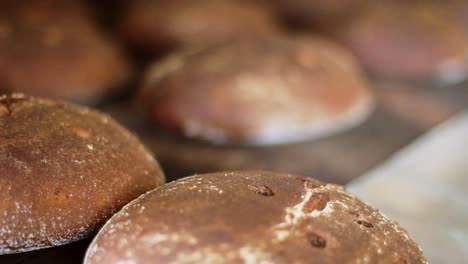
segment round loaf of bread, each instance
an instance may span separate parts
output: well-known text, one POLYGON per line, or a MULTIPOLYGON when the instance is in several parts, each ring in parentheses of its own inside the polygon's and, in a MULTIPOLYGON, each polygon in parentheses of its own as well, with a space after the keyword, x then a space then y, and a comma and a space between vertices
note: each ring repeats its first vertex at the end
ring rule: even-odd
POLYGON ((391 221, 376 210, 345 191, 339 186, 292 175, 258 171, 244 171, 198 175, 181 179, 158 188, 140 197, 126 206, 103 227, 88 249, 84 264, 105 263, 426 263, 420 248, 397 223, 391 221))
POLYGON ((165 51, 189 44, 206 44, 225 40, 240 35, 274 34, 279 31, 279 27, 270 11, 253 1, 211 0, 174 0, 170 1, 162 0, 137 0, 128 2, 124 9, 125 10, 120 22, 119 29, 130 44, 151 51, 165 51))
POLYGON ((164 176, 157 162, 145 147, 132 134, 106 115, 87 108, 65 103, 29 97, 19 94, 0 96, 0 254, 16 253, 65 244, 85 237, 93 233, 114 213, 127 203, 142 194, 164 183, 164 176))
POLYGON ((78 1, 72 0, 63 1, 51 0, 37 1, 27 0, 25 1, 1 1, 0 6, 0 94, 10 92, 19 92, 52 98, 59 98, 89 103, 93 103, 105 96, 119 89, 130 78, 131 68, 122 50, 110 39, 99 30, 90 11, 78 1))
POLYGON ((142 104, 150 119, 160 125, 180 131, 187 136, 200 138, 217 143, 270 144, 283 143, 315 138, 346 129, 361 123, 372 112, 373 98, 361 73, 350 54, 339 46, 324 39, 309 37, 288 38, 276 36, 260 37, 238 39, 199 50, 176 54, 168 57, 165 61, 156 63, 147 73, 140 95, 142 104))
POLYGON ((461 24, 444 4, 440 4, 414 1, 396 1, 389 3, 370 3, 342 26, 336 34, 346 45, 352 49, 360 60, 375 74, 382 77, 404 79, 421 79, 431 77, 448 81, 456 81, 464 77, 468 70, 468 35, 461 24))

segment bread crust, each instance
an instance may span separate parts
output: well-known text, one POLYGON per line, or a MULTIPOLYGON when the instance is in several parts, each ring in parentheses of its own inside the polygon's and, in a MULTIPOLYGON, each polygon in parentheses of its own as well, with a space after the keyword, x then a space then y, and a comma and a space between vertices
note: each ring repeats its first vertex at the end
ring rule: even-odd
POLYGON ((10 254, 66 244, 88 236, 94 232, 115 212, 127 203, 142 194, 164 183, 164 176, 157 162, 150 153, 138 140, 135 136, 115 122, 111 117, 88 108, 61 102, 29 97, 21 94, 0 95, 0 254, 10 254))
POLYGON ((99 29, 90 10, 83 4, 73 0, 59 1, 54 0, 36 1, 3 1, 0 5, 0 94, 10 92, 19 92, 51 98, 61 98, 80 102, 93 103, 118 90, 131 78, 132 68, 126 56, 121 48, 99 29))
POLYGON ((320 29, 324 27, 329 27, 338 22, 346 18, 357 11, 362 5, 365 0, 316 0, 312 1, 306 0, 273 0, 268 2, 276 7, 278 13, 282 15, 287 22, 291 23, 291 27, 304 27, 314 29, 320 29))
POLYGON ((289 38, 276 36, 236 39, 206 48, 190 50, 169 56, 165 61, 156 63, 147 73, 140 95, 142 104, 149 118, 157 124, 180 131, 186 136, 200 138, 216 143, 235 143, 264 145, 291 142, 317 138, 350 128, 364 121, 373 110, 373 96, 352 56, 348 52, 332 42, 316 37, 305 37, 289 38))
POLYGON ((158 188, 136 199, 113 217, 101 230, 89 248, 85 260, 85 264, 126 262, 145 263, 427 263, 419 247, 398 224, 388 219, 378 211, 336 185, 326 184, 299 176, 261 171, 242 171, 205 174, 181 179, 158 188))
POLYGON ((447 81, 458 81, 466 76, 468 69, 468 35, 462 24, 450 10, 447 3, 427 3, 427 1, 400 1, 390 2, 384 3, 369 3, 347 20, 343 21, 337 29, 336 36, 353 51, 363 64, 377 76, 398 79, 421 79, 426 78, 441 79, 447 81))
POLYGON ((183 46, 196 44, 200 45, 222 41, 240 35, 275 34, 281 30, 274 17, 268 9, 252 1, 208 0, 177 0, 173 1, 157 0, 136 0, 128 3, 125 7, 124 14, 120 20, 119 30, 127 41, 135 46, 151 51, 167 51, 183 46))

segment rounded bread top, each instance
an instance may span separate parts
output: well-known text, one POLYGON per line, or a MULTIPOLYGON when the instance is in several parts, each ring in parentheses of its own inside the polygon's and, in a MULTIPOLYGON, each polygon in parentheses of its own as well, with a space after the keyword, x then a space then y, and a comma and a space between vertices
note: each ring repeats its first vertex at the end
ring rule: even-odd
POLYGON ((19 92, 42 97, 66 99, 81 102, 95 102, 117 90, 129 79, 132 72, 132 68, 122 49, 103 32, 99 28, 92 13, 86 5, 75 0, 13 1, 0 2, 0 94, 5 93, 19 92))
POLYGON ((164 176, 157 162, 146 148, 139 142, 137 138, 107 115, 88 108, 66 103, 30 97, 20 94, 0 95, 0 254, 6 254, 26 251, 65 244, 92 234, 98 228, 117 210, 140 195, 164 183, 164 176))
POLYGON ((164 263, 426 263, 419 247, 398 224, 388 219, 376 210, 345 191, 339 186, 292 175, 261 171, 241 171, 198 175, 181 179, 158 188, 136 199, 113 217, 101 230, 89 248, 85 260, 86 264, 107 262, 164 263))
POLYGON ((365 120, 372 110, 373 97, 359 68, 350 54, 345 50, 332 42, 316 37, 302 37, 291 38, 275 36, 266 36, 239 39, 208 47, 174 54, 163 61, 155 63, 148 71, 140 93, 143 107, 154 122, 170 128, 182 131, 186 136, 202 138, 217 143, 230 142, 252 144, 272 144, 311 139, 349 128, 365 120))

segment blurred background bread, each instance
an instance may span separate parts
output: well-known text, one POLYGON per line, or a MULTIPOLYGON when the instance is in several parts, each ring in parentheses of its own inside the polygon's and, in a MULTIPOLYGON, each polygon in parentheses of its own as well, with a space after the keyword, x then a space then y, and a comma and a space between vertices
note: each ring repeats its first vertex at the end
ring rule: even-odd
POLYGON ((307 0, 273 0, 271 1, 264 1, 266 6, 268 4, 274 7, 277 14, 290 30, 295 30, 303 28, 307 28, 310 30, 318 30, 324 27, 329 27, 341 21, 359 10, 360 8, 367 0, 315 0, 311 1, 307 0))
POLYGON ((271 13, 267 10, 253 1, 207 0, 176 0, 172 1, 158 0, 138 0, 129 1, 123 5, 121 17, 117 18, 117 27, 129 44, 137 48, 141 48, 154 53, 167 51, 182 47, 189 44, 207 44, 225 40, 244 35, 273 34, 279 31, 279 26, 271 13))
POLYGON ((162 126, 176 130, 189 137, 199 138, 216 143, 273 144, 305 140, 324 136, 344 130, 363 122, 372 110, 373 98, 366 81, 352 56, 336 44, 320 38, 303 36, 294 38, 280 37, 256 37, 233 40, 199 50, 176 54, 161 62, 156 63, 147 73, 139 97, 149 119, 162 126))
POLYGON ((132 67, 124 52, 116 42, 99 28, 92 11, 86 4, 76 0, 59 1, 55 0, 35 1, 36 0, 16 1, 7 0, 0 3, 0 93, 13 92, 22 92, 27 94, 52 98, 59 98, 88 103, 93 103, 97 102, 107 95, 118 92, 131 77, 132 67))
POLYGON ((384 1, 374 2, 370 1, 347 19, 343 20, 333 28, 326 29, 333 32, 336 38, 341 41, 354 52, 363 64, 374 74, 391 79, 411 79, 415 80, 428 79, 440 79, 444 81, 455 82, 465 78, 468 70, 468 35, 462 24, 451 11, 448 4, 428 1, 384 1))

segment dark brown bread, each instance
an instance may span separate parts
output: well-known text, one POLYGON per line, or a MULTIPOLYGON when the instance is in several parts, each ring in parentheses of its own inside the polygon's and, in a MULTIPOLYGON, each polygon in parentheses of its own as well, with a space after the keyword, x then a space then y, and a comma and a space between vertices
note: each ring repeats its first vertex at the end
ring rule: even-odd
POLYGON ((200 138, 217 143, 274 144, 315 138, 346 129, 363 122, 372 110, 373 98, 362 75, 358 66, 348 52, 332 42, 315 37, 300 37, 292 38, 267 36, 238 39, 195 51, 174 54, 162 62, 158 62, 148 70, 140 95, 141 101, 149 117, 156 123, 180 131, 187 136, 200 138))
POLYGON ((331 26, 336 22, 341 20, 356 12, 358 10, 365 0, 312 0, 314 1, 306 0, 272 0, 268 2, 277 8, 279 14, 281 14, 287 21, 292 23, 292 26, 304 26, 310 28, 319 28, 331 26))
POLYGON ((164 183, 164 176, 158 164, 149 152, 133 135, 108 116, 87 108, 65 103, 34 98, 18 94, 0 96, 0 254, 6 254, 26 251, 65 244, 85 237, 97 230, 113 213, 138 196, 164 183))
POLYGON ((451 15, 451 16, 456 18, 463 26, 466 32, 468 32, 468 1, 464 0, 432 0, 439 4, 440 5, 438 6, 443 5, 444 8, 448 8, 451 15))
POLYGON ((129 79, 131 72, 131 68, 122 50, 98 29, 89 10, 77 1, 69 0, 62 1, 52 0, 36 1, 32 0, 22 1, 14 1, 9 0, 0 2, 0 93, 13 92, 23 92, 28 94, 47 97, 68 99, 83 102, 95 102, 116 89, 129 79))
POLYGON ((158 188, 132 202, 112 218, 101 230, 89 248, 85 260, 85 264, 104 263, 375 263, 426 263, 420 248, 397 223, 391 221, 376 210, 345 191, 339 186, 291 175, 257 171, 243 171, 198 175, 181 179, 158 188))
POLYGON ((119 29, 128 41, 135 46, 151 51, 165 51, 189 44, 206 44, 225 40, 240 35, 274 34, 280 30, 271 12, 252 1, 222 0, 174 0, 170 1, 162 0, 137 0, 128 2, 120 22, 119 29))
POLYGON ((387 2, 370 3, 364 8, 355 13, 352 19, 345 21, 336 34, 339 39, 354 51, 357 56, 371 71, 377 75, 385 77, 406 79, 411 78, 423 78, 434 77, 449 81, 456 81, 465 76, 468 69, 467 55, 468 35, 462 25, 448 9, 445 2, 439 4, 428 1, 385 1, 387 2))

